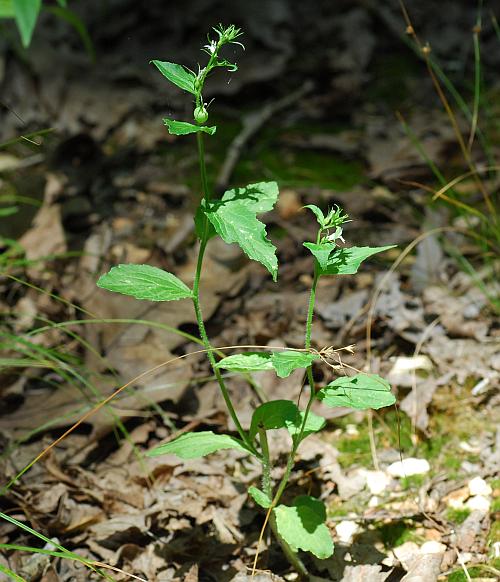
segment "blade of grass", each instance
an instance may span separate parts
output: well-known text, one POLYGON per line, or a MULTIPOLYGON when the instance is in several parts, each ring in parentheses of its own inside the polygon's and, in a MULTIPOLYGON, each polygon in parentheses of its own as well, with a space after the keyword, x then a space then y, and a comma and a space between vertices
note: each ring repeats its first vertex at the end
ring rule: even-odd
POLYGON ((471 152, 478 124, 481 83, 481 64, 480 41, 480 34, 482 26, 482 0, 479 0, 478 5, 478 11, 476 23, 473 29, 474 62, 474 74, 475 78, 474 83, 474 94, 471 125, 468 143, 468 150, 471 152))

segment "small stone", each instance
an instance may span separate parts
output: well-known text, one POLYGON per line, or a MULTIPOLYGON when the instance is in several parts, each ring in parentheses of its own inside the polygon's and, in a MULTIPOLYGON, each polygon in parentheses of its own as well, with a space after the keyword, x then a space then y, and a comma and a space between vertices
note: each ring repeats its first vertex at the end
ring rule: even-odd
POLYGON ((427 541, 422 545, 420 549, 420 553, 425 554, 444 554, 448 547, 444 544, 436 541, 427 541))
POLYGON ((336 532, 340 542, 348 544, 352 542, 354 536, 360 529, 358 524, 354 521, 344 520, 337 524, 335 527, 336 532))
POLYGON ((384 492, 388 487, 391 481, 389 476, 385 472, 381 471, 366 471, 366 484, 368 489, 372 495, 378 495, 384 492))
POLYGON ((377 507, 379 505, 380 501, 378 497, 376 496, 372 496, 369 501, 368 506, 371 508, 377 507))
POLYGON ((480 477, 475 477, 468 482, 468 486, 471 496, 488 496, 492 494, 492 489, 490 485, 486 481, 480 477))
POLYGON ((465 504, 467 508, 473 511, 480 511, 486 513, 489 511, 491 504, 490 500, 485 497, 481 495, 477 495, 470 498, 465 504))
POLYGON ((424 535, 427 541, 438 541, 442 539, 443 535, 439 530, 432 528, 430 528, 425 530, 424 535))
POLYGON ((355 424, 347 424, 345 431, 346 435, 355 437, 359 435, 359 431, 355 424))
POLYGON ((407 458, 402 461, 398 461, 392 464, 387 468, 387 472, 392 476, 401 478, 415 475, 424 474, 430 471, 430 465, 426 459, 407 458))
POLYGON ((408 541, 399 546, 398 546, 393 549, 393 553, 397 559, 401 564, 405 570, 409 570, 413 562, 418 559, 419 551, 419 546, 414 542, 408 541))
POLYGON ((462 509, 466 500, 470 497, 470 492, 469 487, 466 486, 451 492, 443 498, 443 502, 450 508, 455 509, 462 509))

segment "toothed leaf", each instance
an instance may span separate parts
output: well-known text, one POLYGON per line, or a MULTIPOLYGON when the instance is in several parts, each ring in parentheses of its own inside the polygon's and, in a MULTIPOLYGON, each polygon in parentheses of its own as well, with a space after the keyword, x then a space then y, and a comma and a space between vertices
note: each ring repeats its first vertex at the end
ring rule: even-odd
POLYGON ((212 201, 204 211, 218 234, 228 244, 237 243, 249 258, 257 261, 264 265, 272 275, 275 282, 277 278, 278 266, 276 255, 276 249, 267 237, 266 226, 257 219, 256 215, 266 212, 272 209, 278 197, 278 185, 274 182, 262 182, 226 191, 221 200, 212 201))
POLYGON ((390 245, 379 247, 364 247, 338 248, 329 256, 326 267, 321 267, 321 275, 330 275, 355 274, 364 260, 373 255, 395 247, 397 245, 390 245))
POLYGON ((194 133, 203 132, 211 135, 215 134, 216 130, 216 126, 200 126, 185 122, 180 121, 172 120, 165 118, 163 121, 167 127, 170 134, 175 135, 186 135, 194 133))

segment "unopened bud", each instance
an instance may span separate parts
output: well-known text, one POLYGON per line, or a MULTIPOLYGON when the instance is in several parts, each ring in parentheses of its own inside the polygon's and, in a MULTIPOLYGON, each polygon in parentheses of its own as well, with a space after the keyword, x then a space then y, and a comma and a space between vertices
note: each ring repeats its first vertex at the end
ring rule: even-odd
POLYGON ((207 121, 208 117, 208 112, 205 107, 206 106, 202 105, 197 107, 194 110, 194 118, 197 123, 204 123, 207 121))

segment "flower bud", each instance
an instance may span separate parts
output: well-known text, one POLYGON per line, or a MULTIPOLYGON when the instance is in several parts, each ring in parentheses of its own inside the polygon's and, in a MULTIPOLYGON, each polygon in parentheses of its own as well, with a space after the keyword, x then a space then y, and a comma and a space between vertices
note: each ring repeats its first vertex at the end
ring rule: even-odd
POLYGON ((204 123, 207 121, 208 117, 208 112, 205 107, 206 106, 202 105, 197 107, 194 110, 194 118, 197 123, 204 123))

